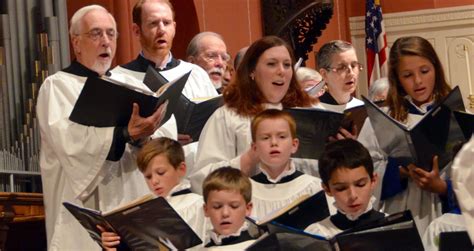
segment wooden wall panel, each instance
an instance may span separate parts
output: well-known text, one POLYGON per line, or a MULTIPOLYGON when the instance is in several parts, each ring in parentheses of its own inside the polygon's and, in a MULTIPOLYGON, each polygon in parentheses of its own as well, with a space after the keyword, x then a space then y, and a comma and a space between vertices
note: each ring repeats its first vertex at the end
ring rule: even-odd
MULTIPOLYGON (((262 36, 261 6, 259 0, 171 0, 175 7, 177 26, 177 32, 172 51, 176 57, 183 58, 187 44, 194 35, 201 31, 213 31, 223 35, 230 54, 234 55, 241 48, 248 45, 262 36)), ((110 10, 116 17, 120 35, 115 63, 124 63, 134 58, 140 49, 137 39, 131 33, 131 10, 136 0, 68 0, 68 7, 69 17, 76 10, 88 4, 100 4, 110 10)), ((315 67, 314 53, 326 42, 336 39, 350 40, 349 17, 363 16, 365 12, 365 0, 334 0, 335 12, 327 28, 323 33, 306 63, 310 67, 315 67)), ((472 0, 381 0, 382 7, 384 13, 392 13, 425 9, 441 8, 474 4, 472 0)))

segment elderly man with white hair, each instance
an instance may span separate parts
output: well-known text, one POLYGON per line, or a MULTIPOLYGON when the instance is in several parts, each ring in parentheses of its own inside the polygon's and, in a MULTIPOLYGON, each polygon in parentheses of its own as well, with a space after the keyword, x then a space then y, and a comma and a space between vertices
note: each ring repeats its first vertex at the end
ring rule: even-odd
POLYGON ((186 53, 186 58, 188 62, 198 65, 204 69, 208 74, 214 86, 220 94, 222 91, 225 70, 230 57, 227 52, 227 48, 222 36, 214 32, 206 31, 207 32, 202 32, 195 35, 188 45, 186 53))
MULTIPOLYGON (((69 116, 88 77, 96 77, 110 74, 109 69, 116 50, 116 44, 118 35, 114 18, 106 9, 98 5, 91 5, 79 9, 71 18, 70 36, 76 59, 66 68, 48 77, 41 86, 36 107, 41 136, 40 162, 46 217, 48 250, 100 250, 100 246, 93 241, 89 234, 69 212, 62 205, 63 201, 103 211, 109 210, 149 192, 141 174, 136 167, 134 153, 139 146, 138 142, 142 142, 153 136, 166 136, 176 138, 176 130, 166 130, 164 126, 157 130, 162 116, 163 106, 148 118, 140 117, 138 105, 134 105, 131 117, 127 127, 100 127, 86 126, 69 121, 69 116)), ((130 80, 125 81, 130 84, 138 84, 130 80)), ((117 75, 118 80, 123 79, 117 75)))

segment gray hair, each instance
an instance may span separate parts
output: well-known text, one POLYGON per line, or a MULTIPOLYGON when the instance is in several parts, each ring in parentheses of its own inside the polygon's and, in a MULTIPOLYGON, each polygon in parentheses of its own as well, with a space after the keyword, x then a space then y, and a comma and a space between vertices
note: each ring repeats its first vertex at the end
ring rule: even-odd
POLYGON ((80 35, 82 26, 81 28, 82 23, 81 21, 86 14, 91 11, 96 10, 104 11, 109 14, 112 18, 114 24, 115 30, 116 28, 116 24, 115 20, 108 10, 103 7, 104 6, 96 5, 89 5, 84 7, 83 7, 76 11, 72 17, 70 21, 70 30, 69 32, 71 36, 76 35, 80 35))
POLYGON ((201 32, 195 35, 189 43, 186 52, 186 58, 188 58, 190 56, 197 56, 197 55, 199 52, 200 40, 206 36, 213 36, 223 41, 224 41, 223 37, 219 34, 214 32, 208 31, 204 32, 201 32))
POLYGON ((303 82, 309 80, 314 80, 318 82, 322 80, 322 76, 315 70, 310 68, 304 67, 299 67, 296 71, 296 77, 298 82, 303 82))
POLYGON ((322 68, 327 69, 331 67, 332 63, 332 57, 334 54, 338 54, 355 48, 353 46, 351 43, 345 41, 339 40, 333 40, 323 45, 320 49, 317 54, 317 61, 318 69, 322 68))
POLYGON ((237 53, 234 60, 234 68, 237 69, 244 56, 246 52, 249 47, 250 46, 246 46, 246 47, 241 48, 237 53))
POLYGON ((368 95, 369 100, 374 100, 375 96, 389 89, 389 82, 387 77, 383 77, 383 78, 378 79, 371 84, 369 88, 368 95))

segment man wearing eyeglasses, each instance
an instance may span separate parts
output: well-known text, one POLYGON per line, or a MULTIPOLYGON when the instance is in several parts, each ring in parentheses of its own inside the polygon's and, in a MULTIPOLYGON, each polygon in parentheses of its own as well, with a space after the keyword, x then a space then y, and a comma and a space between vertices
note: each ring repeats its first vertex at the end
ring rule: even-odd
MULTIPOLYGON (((91 5, 79 9, 71 19, 70 36, 76 58, 70 66, 48 77, 41 86, 36 107, 41 136, 40 162, 46 217, 48 250, 100 250, 100 246, 94 242, 88 233, 70 213, 62 206, 62 202, 69 202, 82 206, 103 211, 109 210, 149 192, 141 174, 137 169, 133 155, 136 146, 129 144, 166 131, 157 130, 164 107, 160 107, 154 114, 146 118, 139 117, 138 106, 133 107, 134 111, 127 127, 95 127, 78 124, 69 120, 69 116, 80 93, 88 77, 110 75, 109 69, 116 50, 117 35, 116 24, 111 14, 101 6, 91 5)), ((171 132, 162 136, 174 137, 171 132)))
POLYGON ((214 86, 219 93, 222 93, 223 80, 227 64, 230 59, 225 43, 221 35, 214 32, 201 32, 194 36, 187 48, 186 55, 187 61, 198 65, 206 71, 210 78, 214 86))

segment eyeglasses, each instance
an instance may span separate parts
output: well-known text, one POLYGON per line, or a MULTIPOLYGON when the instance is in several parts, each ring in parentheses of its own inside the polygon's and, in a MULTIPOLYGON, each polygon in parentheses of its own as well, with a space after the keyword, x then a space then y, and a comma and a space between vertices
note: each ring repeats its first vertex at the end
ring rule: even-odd
POLYGON ((354 62, 349 65, 345 64, 342 64, 336 67, 328 67, 327 69, 339 74, 349 73, 351 69, 353 71, 351 72, 357 73, 363 70, 363 66, 361 63, 357 62, 354 62))
POLYGON ((219 57, 220 57, 223 62, 225 63, 230 60, 230 55, 226 53, 210 52, 206 52, 208 53, 204 53, 203 56, 204 59, 209 62, 213 62, 217 61, 219 57))
POLYGON ((98 28, 95 28, 83 34, 89 37, 91 40, 96 41, 103 37, 104 33, 105 33, 109 40, 114 40, 118 37, 118 33, 116 30, 112 29, 103 30, 98 28))

